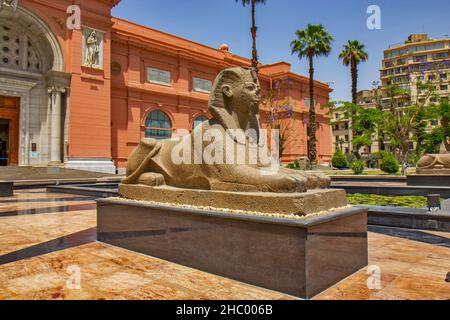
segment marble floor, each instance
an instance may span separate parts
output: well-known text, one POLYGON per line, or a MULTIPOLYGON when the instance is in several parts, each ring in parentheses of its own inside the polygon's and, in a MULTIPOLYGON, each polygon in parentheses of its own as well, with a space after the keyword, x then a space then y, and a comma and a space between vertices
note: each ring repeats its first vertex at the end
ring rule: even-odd
MULTIPOLYGON (((47 193, 43 190, 16 191, 15 197, 0 199, 0 299, 169 299, 173 300, 208 299, 220 300, 227 299, 289 300, 294 298, 289 296, 209 274, 161 260, 96 242, 96 216, 94 199, 75 195, 47 193)), ((450 269, 450 233, 403 230, 388 228, 371 228, 369 235, 369 257, 371 267, 359 272, 319 295, 314 299, 450 299, 450 283, 445 281, 450 269), (369 290, 368 283, 372 285, 369 290)))

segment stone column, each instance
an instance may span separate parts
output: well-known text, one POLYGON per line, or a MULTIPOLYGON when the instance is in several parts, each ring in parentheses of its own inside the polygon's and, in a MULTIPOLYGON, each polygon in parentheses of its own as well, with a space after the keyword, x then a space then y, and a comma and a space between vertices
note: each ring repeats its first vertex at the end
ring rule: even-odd
POLYGON ((62 163, 61 155, 62 141, 62 134, 61 130, 62 126, 62 95, 66 90, 63 88, 56 87, 52 87, 48 89, 51 100, 51 158, 50 164, 57 165, 62 163))

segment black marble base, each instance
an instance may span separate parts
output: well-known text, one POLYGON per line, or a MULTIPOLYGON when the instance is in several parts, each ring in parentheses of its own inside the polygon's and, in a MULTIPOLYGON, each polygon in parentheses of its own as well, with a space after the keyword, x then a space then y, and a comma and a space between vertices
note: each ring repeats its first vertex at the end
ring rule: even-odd
POLYGON ((332 185, 331 188, 343 189, 349 194, 362 194, 390 196, 427 196, 431 194, 439 194, 441 198, 450 199, 450 187, 432 186, 377 186, 363 186, 341 185, 332 185))
POLYGON ((411 175, 407 176, 407 185, 410 186, 431 186, 438 187, 436 186, 445 187, 450 187, 450 175, 411 175))
POLYGON ((302 298, 311 298, 368 265, 367 212, 364 208, 344 209, 331 214, 303 220, 282 220, 263 217, 247 216, 155 205, 120 200, 98 199, 98 240, 113 245, 173 262, 207 272, 302 298))
POLYGON ((12 197, 14 194, 14 186, 13 182, 4 182, 0 181, 0 197, 12 197))
POLYGON ((434 212, 430 212, 426 209, 405 208, 397 207, 364 206, 360 206, 368 209, 368 223, 372 226, 380 226, 400 228, 422 230, 428 230, 444 232, 450 232, 450 212, 442 211, 434 212))

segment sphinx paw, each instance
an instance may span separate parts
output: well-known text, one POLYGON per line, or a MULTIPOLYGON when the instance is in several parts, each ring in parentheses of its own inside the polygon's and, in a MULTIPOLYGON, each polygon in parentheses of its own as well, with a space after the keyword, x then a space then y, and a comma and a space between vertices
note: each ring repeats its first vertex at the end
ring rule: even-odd
POLYGON ((139 184, 155 187, 165 185, 165 180, 163 175, 156 173, 143 173, 139 178, 139 184))

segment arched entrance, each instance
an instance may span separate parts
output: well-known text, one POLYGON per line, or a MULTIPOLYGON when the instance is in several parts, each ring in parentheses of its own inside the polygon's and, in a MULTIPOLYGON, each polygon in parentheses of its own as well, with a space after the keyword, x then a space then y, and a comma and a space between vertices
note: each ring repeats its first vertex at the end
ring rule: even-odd
POLYGON ((7 165, 41 165, 53 162, 60 163, 64 158, 63 145, 66 99, 65 93, 70 81, 70 77, 64 73, 64 64, 62 52, 60 45, 52 31, 38 16, 17 4, 17 1, 11 1, 16 5, 0 7, 0 134, 6 139, 7 132, 8 143, 0 142, 8 155, 7 165))
POLYGON ((20 98, 0 96, 0 166, 18 165, 19 127, 20 103, 20 98))

